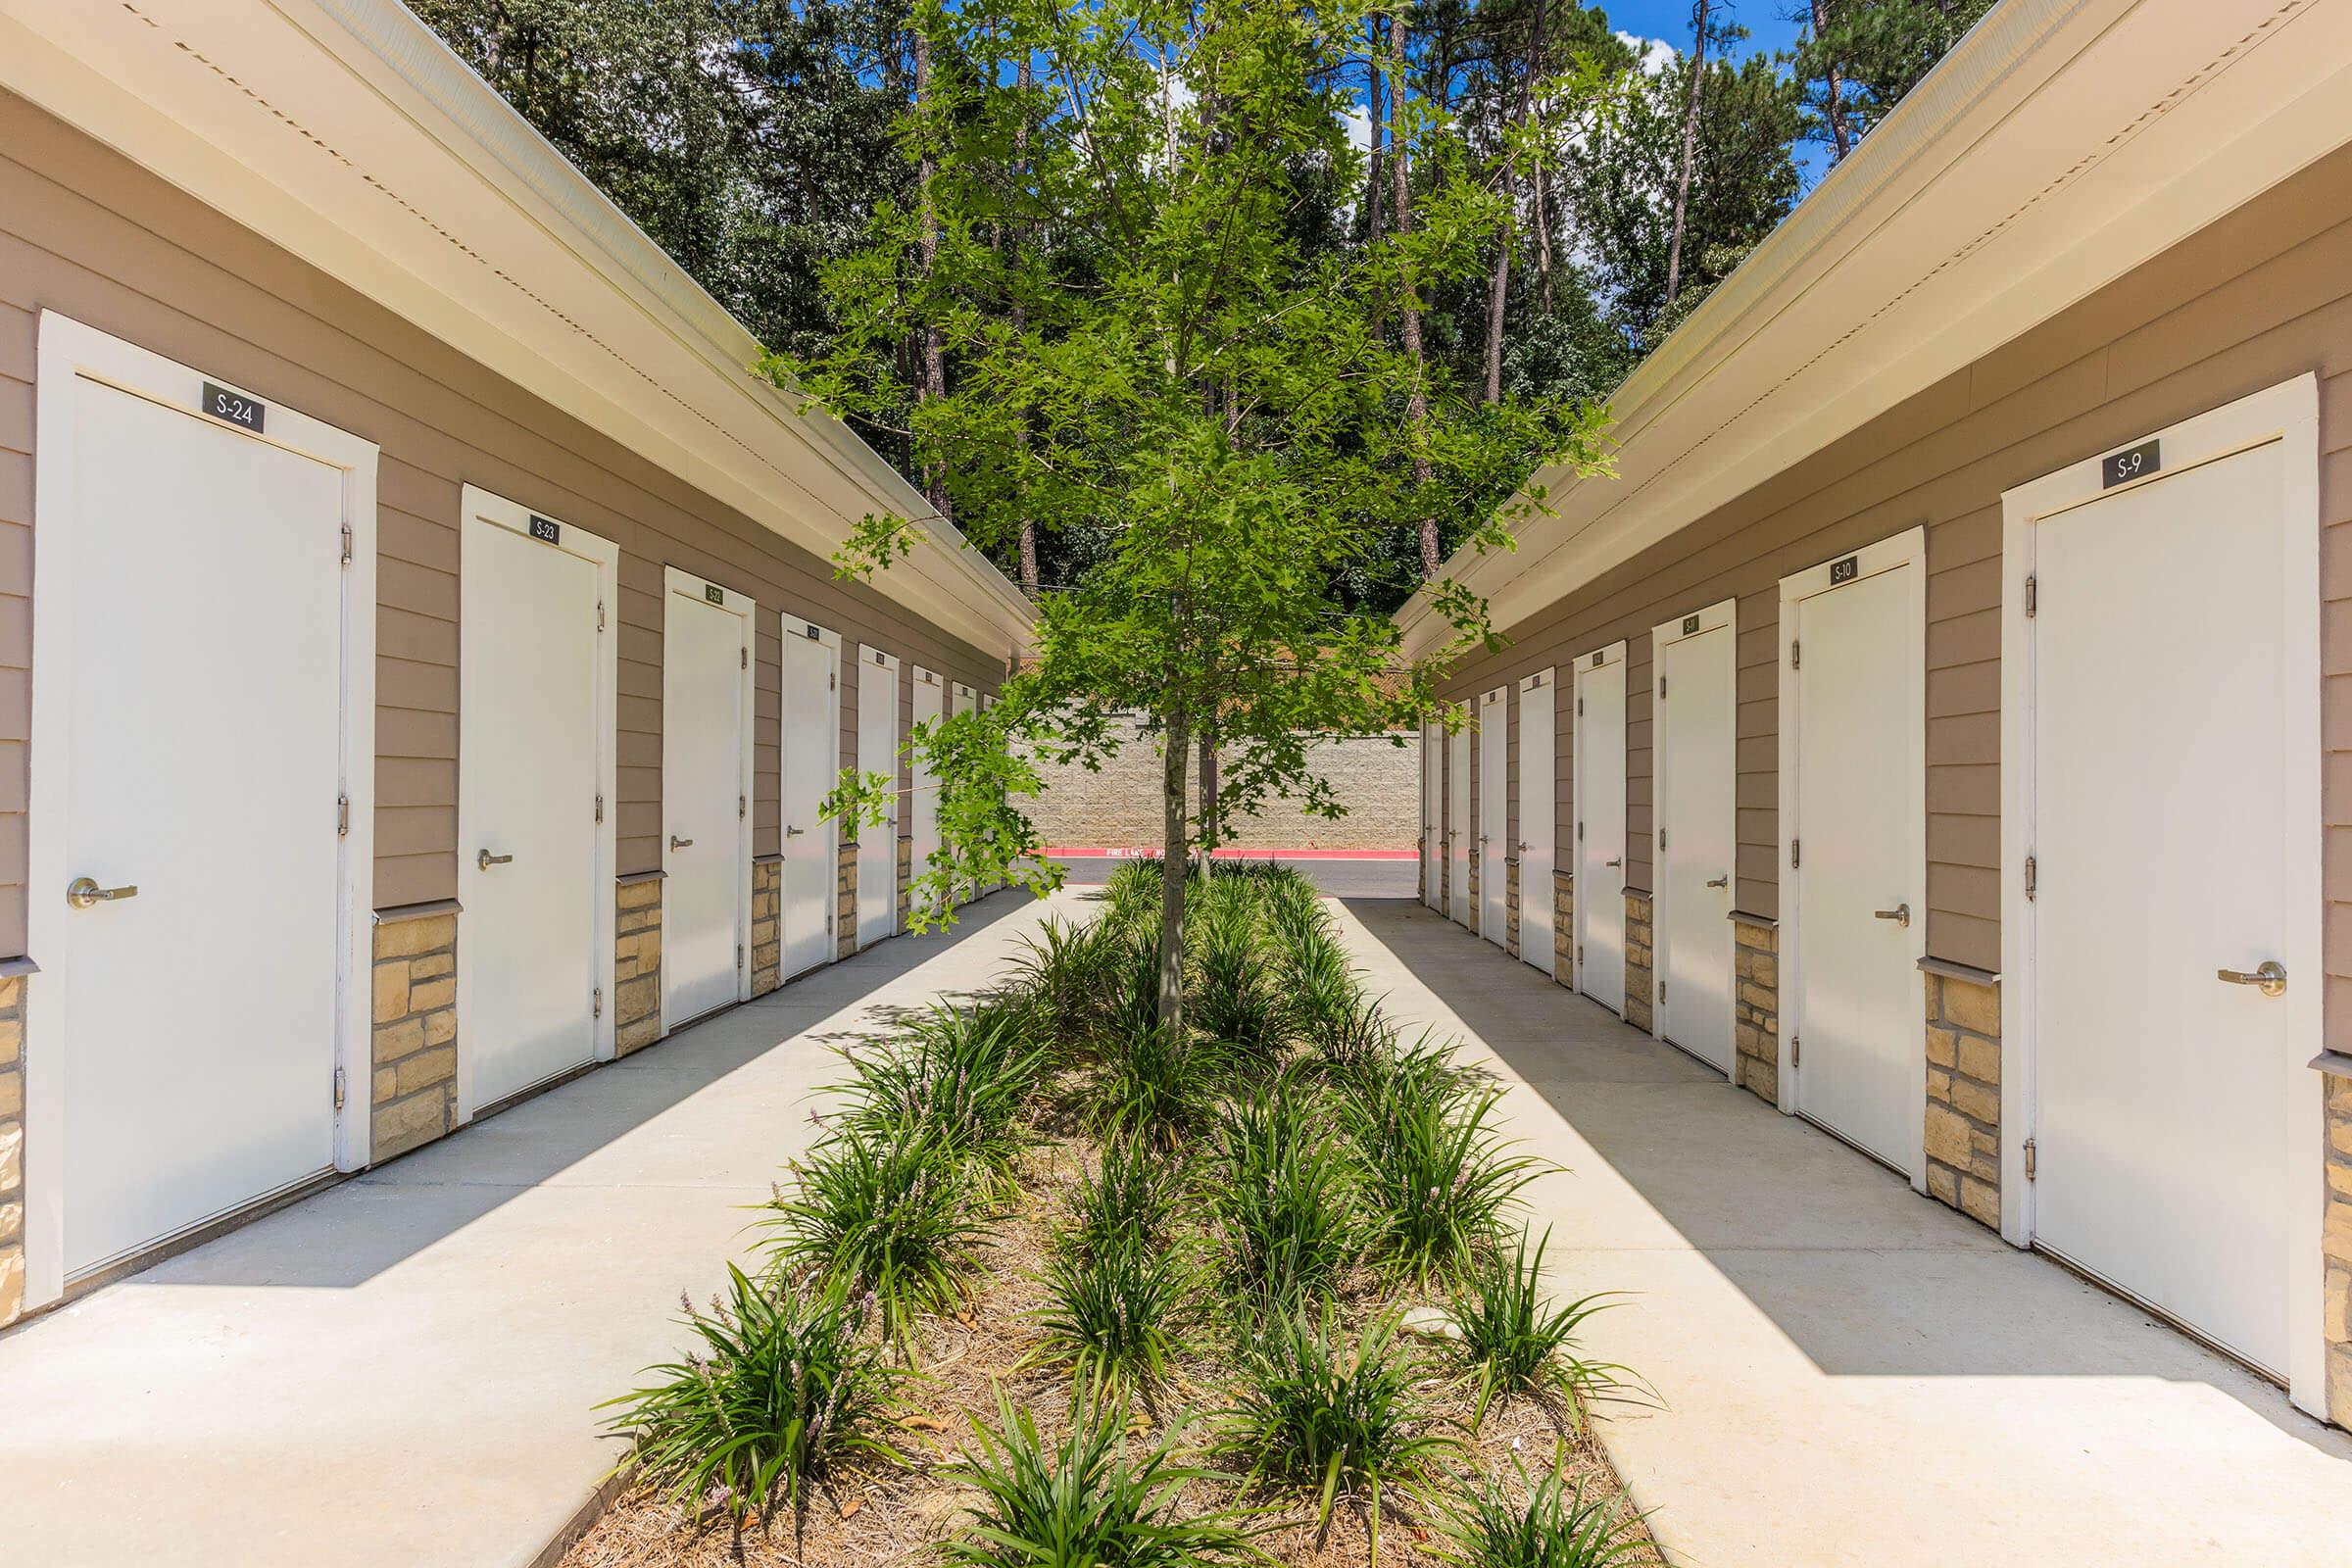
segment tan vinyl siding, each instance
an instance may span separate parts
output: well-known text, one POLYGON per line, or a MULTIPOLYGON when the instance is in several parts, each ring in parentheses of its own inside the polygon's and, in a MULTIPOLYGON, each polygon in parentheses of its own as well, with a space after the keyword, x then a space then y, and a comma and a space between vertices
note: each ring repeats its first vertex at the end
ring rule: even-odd
MULTIPOLYGON (((0 281, 0 955, 22 955, 25 946, 24 885, 29 845, 25 818, 30 705, 30 638, 33 387, 36 343, 35 317, 24 307, 4 298, 9 289, 0 281)), ((8 254, 0 250, 0 275, 8 269, 8 254)))
MULTIPOLYGON (((975 649, 938 631, 867 587, 834 581, 829 565, 595 432, 18 98, 0 92, 0 956, 23 952, 33 365, 36 312, 48 307, 379 444, 378 515, 376 906, 385 907, 455 896, 461 487, 471 483, 619 544, 617 798, 618 870, 624 875, 660 866, 662 568, 672 564, 753 597, 760 607, 755 711, 755 853, 780 851, 779 612, 892 651, 987 692, 999 684, 1005 649, 975 649)), ((845 766, 857 762, 855 677, 844 682, 842 740, 845 766)))
MULTIPOLYGON (((1629 883, 1650 887, 1650 712, 1655 679, 1647 627, 1727 596, 1739 598, 1738 906, 1768 917, 1778 911, 1777 622, 1779 577, 1922 523, 1928 546, 1927 710, 1929 953, 1991 971, 2000 967, 1999 767, 2000 493, 2185 417, 2312 370, 2321 376, 2328 942, 2330 1042, 2352 1041, 2352 150, 2335 154, 2029 333, 1883 414, 1869 424, 1511 629, 1506 653, 1463 664, 1444 690, 1463 696, 1624 637, 1628 642, 1629 883)), ((1558 756, 1565 814, 1573 734, 1563 718, 1558 756)))

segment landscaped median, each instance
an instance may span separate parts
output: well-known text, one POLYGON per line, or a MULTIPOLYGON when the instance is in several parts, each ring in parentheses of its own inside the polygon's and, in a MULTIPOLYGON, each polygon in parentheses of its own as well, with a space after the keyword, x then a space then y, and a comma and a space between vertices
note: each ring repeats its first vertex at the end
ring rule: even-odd
POLYGON ((1595 1401, 1641 1396, 1633 1375, 1580 1354, 1579 1324, 1601 1300, 1551 1301, 1542 1286, 1542 1244, 1518 1226, 1518 1191, 1537 1171, 1489 1129, 1498 1092, 1441 1041, 1402 1038, 1363 990, 1319 898, 1294 871, 1222 863, 1186 901, 1188 1023, 1181 1035, 1156 1025, 1159 865, 1139 860, 1115 874, 1092 922, 1047 924, 998 992, 969 1007, 942 1007, 856 1049, 818 1141, 755 1214, 760 1263, 708 1303, 684 1302, 684 1353, 611 1407, 632 1485, 567 1556, 567 1564, 945 1562, 978 1568, 1446 1560, 1479 1568, 1562 1568, 1660 1561, 1587 1428, 1595 1401))

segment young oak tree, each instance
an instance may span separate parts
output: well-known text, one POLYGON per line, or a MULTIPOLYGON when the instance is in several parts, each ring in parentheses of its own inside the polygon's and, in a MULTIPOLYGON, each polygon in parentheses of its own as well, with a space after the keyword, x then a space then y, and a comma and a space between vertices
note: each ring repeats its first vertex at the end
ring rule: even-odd
MULTIPOLYGON (((1449 579, 1431 591, 1453 635, 1433 657, 1407 663, 1387 616, 1348 607, 1334 585, 1434 514, 1451 545, 1508 548, 1513 524, 1544 503, 1519 487, 1544 462, 1601 470, 1605 411, 1593 404, 1485 406, 1389 335, 1420 292, 1481 272, 1509 200, 1476 176, 1403 60, 1385 60, 1392 167, 1412 170, 1411 220, 1351 251, 1306 244, 1312 203, 1362 188, 1362 160, 1347 136, 1341 70, 1367 35, 1372 12, 1267 0, 919 0, 910 24, 927 32, 931 88, 904 125, 902 152, 928 173, 928 201, 877 213, 866 247, 830 268, 825 283, 843 331, 828 353, 766 366, 782 384, 867 423, 901 422, 924 471, 938 474, 956 524, 974 547, 1010 560, 1025 523, 1059 542, 1070 581, 1042 585, 1035 653, 1007 677, 993 708, 918 727, 910 742, 939 780, 943 847, 916 875, 910 903, 918 929, 949 919, 957 889, 1013 880, 1042 893, 1059 882, 1019 805, 1041 790, 1033 757, 1096 767, 1122 744, 1127 714, 1161 754, 1164 891, 1158 963, 1161 1026, 1182 1027, 1184 878, 1190 855, 1225 840, 1235 819, 1281 796, 1326 817, 1345 811, 1309 758, 1316 737, 1390 735, 1447 715, 1433 687, 1445 662, 1494 638, 1483 602, 1449 579), (912 344, 940 344, 944 389, 909 406, 892 376, 912 344), (1215 793, 1189 812, 1191 759, 1205 735, 1223 759, 1215 793)), ((836 558, 845 576, 890 569, 938 518, 868 515, 836 558)), ((826 808, 855 826, 882 821, 894 779, 877 770, 846 774, 826 808)))

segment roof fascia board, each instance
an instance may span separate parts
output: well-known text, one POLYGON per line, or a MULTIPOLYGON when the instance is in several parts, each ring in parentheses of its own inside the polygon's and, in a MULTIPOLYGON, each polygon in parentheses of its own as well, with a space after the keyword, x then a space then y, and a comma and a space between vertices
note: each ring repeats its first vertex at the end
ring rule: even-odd
MULTIPOLYGON (((1514 555, 1455 558, 1452 572, 1490 600, 1494 625, 1507 628, 2078 301, 2352 137, 2352 103, 2339 63, 2352 58, 2348 8, 2334 0, 2216 0, 2187 26, 2180 9, 2113 0, 2102 5, 2025 6, 2013 14, 2032 24, 2028 48, 1988 32, 2002 6, 1962 46, 1997 47, 1997 73, 1954 57, 1974 90, 1922 96, 1929 112, 1957 99, 1962 108, 1926 137, 1884 143, 1893 154, 1866 167, 1861 159, 1904 121, 1894 116, 1675 336, 1694 343, 1664 364, 1671 339, 1620 390, 1617 477, 1578 481, 1549 474, 1555 512, 1529 524, 1514 555), (1848 200, 1817 223, 1812 205, 1848 174, 1870 176, 1867 201, 1848 200), (1733 291, 1750 266, 1775 273, 1774 292, 1733 291)), ((1408 655, 1431 653, 1446 632, 1422 592, 1398 612, 1408 655)))

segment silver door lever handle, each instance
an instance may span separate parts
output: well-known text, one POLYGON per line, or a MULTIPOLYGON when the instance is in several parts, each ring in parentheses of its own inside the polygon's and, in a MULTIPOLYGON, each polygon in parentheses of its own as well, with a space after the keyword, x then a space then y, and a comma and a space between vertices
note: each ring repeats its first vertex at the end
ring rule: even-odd
POLYGON ((1708 880, 1705 885, 1711 889, 1728 887, 1729 878, 1728 874, 1708 880))
POLYGON ((787 824, 785 830, 785 837, 799 836, 808 831, 803 828, 787 824))
POLYGON ((2278 997, 2286 990, 2287 974, 2283 966, 2275 960, 2266 960, 2251 972, 2224 968, 2217 971, 2218 978, 2226 983, 2258 988, 2266 997, 2278 997))
POLYGON ((671 835, 668 842, 670 849, 674 851, 692 847, 694 840, 671 835))
POLYGON ((1891 909, 1874 910, 1874 918, 1882 920, 1891 920, 1901 927, 1907 928, 1911 922, 1911 911, 1907 902, 1891 909))
POLYGON ((477 867, 485 871, 492 866, 511 862, 514 858, 514 854, 494 855, 485 848, 481 850, 477 856, 477 867))
POLYGON ((71 906, 78 908, 86 908, 98 903, 124 900, 136 897, 139 890, 135 884, 112 888, 102 888, 93 878, 82 876, 71 883, 66 896, 71 906))
POLYGON ((1604 866, 1613 868, 1622 866, 1622 858, 1608 860, 1604 862, 1604 866))

